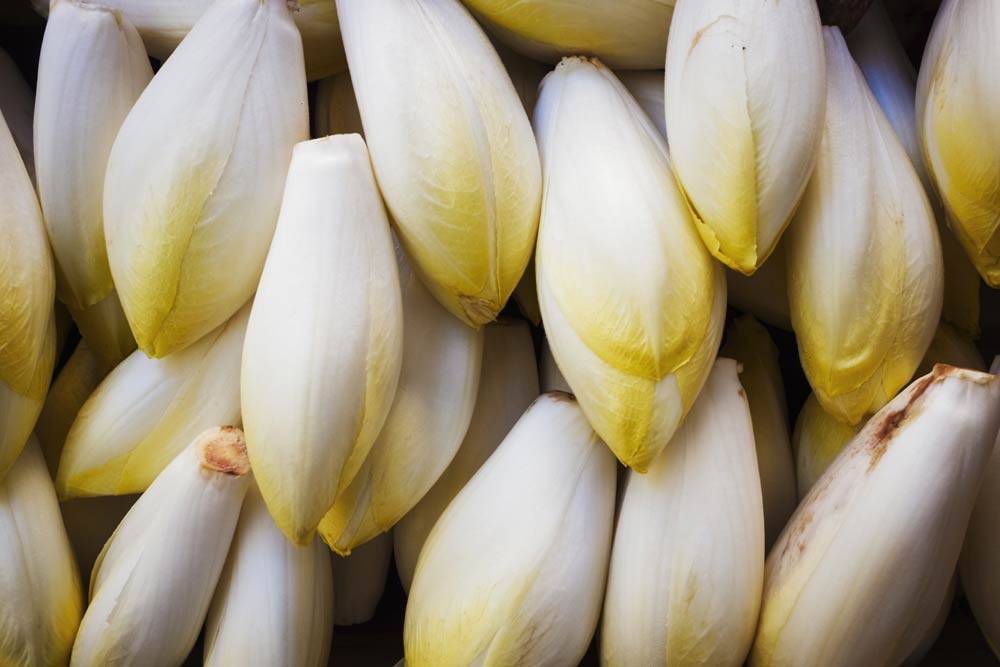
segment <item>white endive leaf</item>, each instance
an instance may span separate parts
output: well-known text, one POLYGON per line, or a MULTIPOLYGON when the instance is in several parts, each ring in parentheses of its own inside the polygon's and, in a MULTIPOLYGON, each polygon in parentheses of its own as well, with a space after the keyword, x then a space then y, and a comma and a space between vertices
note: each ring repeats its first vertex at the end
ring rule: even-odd
POLYGON ((392 532, 380 534, 351 552, 350 556, 333 556, 333 578, 336 595, 334 617, 333 621, 336 625, 347 626, 363 623, 372 619, 385 588, 393 550, 392 532))
POLYGON ((914 651, 934 622, 947 591, 1000 422, 1000 382, 996 376, 938 364, 931 373, 915 381, 873 417, 830 466, 804 500, 768 556, 760 622, 750 661, 751 666, 799 664, 820 667, 839 665, 898 665, 914 651))
POLYGON ((103 211, 104 178, 109 154, 123 121, 153 75, 141 38, 134 27, 120 12, 79 0, 53 0, 40 52, 34 118, 34 148, 37 188, 49 239, 56 259, 58 298, 72 308, 80 311, 104 299, 114 290, 105 241, 103 211))
POLYGON ((666 52, 665 83, 665 118, 674 170, 694 212, 698 230, 711 253, 730 267, 749 276, 770 256, 799 202, 815 162, 823 124, 825 85, 823 44, 819 14, 814 0, 784 0, 780 2, 743 2, 731 0, 704 0, 679 3, 672 22, 666 52))
POLYGON ((280 217, 251 313, 242 363, 242 409, 250 456, 260 490, 279 528, 296 544, 307 545, 324 515, 357 475, 385 421, 395 393, 403 354, 403 316, 395 255, 388 221, 375 183, 364 141, 358 135, 338 135, 297 144, 288 174, 280 217))
POLYGON ((227 562, 218 583, 206 623, 204 657, 205 667, 229 667, 239 665, 283 665, 298 667, 326 667, 329 658, 333 626, 334 592, 329 550, 318 540, 307 546, 294 546, 275 525, 256 487, 252 485, 245 498, 227 562))
POLYGON ((90 585, 90 600, 73 647, 71 667, 124 667, 132 665, 147 667, 174 667, 182 664, 196 641, 224 565, 251 476, 242 432, 232 427, 214 427, 203 432, 168 465, 133 506, 105 546, 94 567, 90 585))
POLYGON ((150 355, 160 357, 190 345, 232 316, 254 294, 278 215, 283 184, 294 144, 308 138, 308 108, 300 38, 284 0, 218 0, 209 8, 139 97, 117 135, 109 158, 104 191, 105 231, 111 270, 120 300, 139 346, 150 355))
POLYGON ((314 122, 316 138, 337 134, 348 134, 355 133, 365 137, 349 71, 321 80, 317 87, 314 122))
POLYGON ((664 70, 624 71, 617 73, 618 78, 627 89, 663 137, 667 139, 664 104, 664 70))
POLYGON ((489 457, 539 393, 539 384, 530 330, 525 322, 501 321, 484 327, 484 336, 482 366, 476 400, 470 423, 458 452, 434 485, 423 497, 395 526, 393 540, 396 565, 404 589, 409 590, 420 551, 435 523, 443 511, 489 457))
POLYGON ((844 448, 864 426, 864 421, 855 425, 846 424, 825 411, 814 394, 810 394, 798 415, 793 435, 793 447, 796 454, 796 469, 797 491, 799 500, 803 499, 812 487, 844 448))
POLYGON ((1000 54, 1000 43, 994 37, 1000 29, 1000 5, 990 0, 945 0, 940 7, 923 54, 916 95, 917 126, 925 163, 949 214, 951 227, 981 276, 993 287, 1000 287, 1000 186, 995 176, 1000 168, 1000 130, 991 111, 1000 105, 1000 82, 996 77, 995 64, 1000 54))
POLYGON ((779 242, 770 258, 752 276, 746 276, 737 271, 726 270, 727 297, 730 305, 772 326, 788 331, 792 330, 788 297, 786 257, 785 249, 787 242, 779 242))
POLYGON ((493 454, 445 510, 429 536, 418 561, 406 610, 403 642, 408 667, 439 667, 519 665, 576 665, 584 655, 598 620, 607 572, 615 505, 616 469, 613 456, 594 433, 574 399, 565 393, 550 393, 536 399, 493 454))
POLYGON ((55 358, 55 323, 53 312, 55 280, 53 264, 38 203, 32 184, 4 118, 0 115, 0 216, 0 481, 18 457, 36 421, 49 385, 55 358))
POLYGON ((417 271, 437 299, 456 316, 475 328, 495 319, 524 272, 534 246, 541 191, 541 178, 536 144, 523 106, 496 52, 483 31, 458 0, 338 0, 337 5, 352 79, 378 182, 400 238, 417 271))
POLYGON ((649 119, 612 72, 595 60, 567 57, 544 80, 534 119, 542 154, 545 188, 537 252, 538 293, 548 340, 554 357, 593 427, 623 463, 643 473, 677 428, 707 377, 721 338, 726 306, 724 275, 699 239, 687 207, 671 173, 666 144, 649 119))
POLYGON ((0 664, 25 667, 66 665, 83 611, 83 598, 79 574, 63 524, 55 494, 38 443, 32 438, 0 485, 0 578, 0 664))
POLYGON ((547 339, 543 337, 539 363, 539 371, 540 387, 542 392, 561 391, 572 394, 572 390, 569 386, 556 363, 547 339))
POLYGON ((934 333, 941 314, 943 275, 941 250, 930 204, 900 141, 869 90, 838 29, 824 28, 828 70, 827 112, 816 169, 789 232, 786 246, 791 317, 805 374, 825 411, 852 425, 885 405, 912 377, 934 333))
POLYGON ((465 325, 438 303, 414 273, 401 249, 398 253, 403 325, 403 346, 401 372, 392 405, 362 470, 338 498, 319 526, 322 537, 336 552, 345 554, 395 525, 431 488, 453 459, 467 431, 475 404, 483 353, 483 333, 465 325))
POLYGON ((100 357, 111 364, 117 364, 135 350, 137 346, 129 324, 116 292, 112 291, 102 300, 82 310, 78 310, 71 307, 66 307, 82 337, 100 357))
POLYGON ((643 69, 662 67, 670 22, 676 0, 464 0, 466 4, 485 22, 496 37, 511 48, 534 59, 554 63, 564 56, 586 54, 598 57, 614 68, 643 69))
POLYGON ((219 424, 238 425, 240 421, 240 368, 243 343, 250 311, 249 303, 228 322, 186 349, 162 359, 152 359, 137 350, 110 373, 82 406, 65 440, 56 481, 57 490, 62 498, 139 493, 145 490, 157 476, 198 433, 211 426, 219 424))
POLYGON ((33 134, 34 93, 13 60, 6 51, 0 48, 0 111, 5 119, 29 176, 34 180, 33 134))
POLYGON ((138 495, 126 495, 74 499, 60 504, 60 509, 68 537, 80 571, 84 577, 89 577, 95 563, 105 545, 138 498, 138 495))
POLYGON ((735 360, 719 358, 687 419, 645 475, 629 470, 617 521, 601 630, 601 664, 606 666, 667 665, 693 664, 732 667, 742 666, 753 639, 762 586, 765 553, 764 517, 750 409, 738 376, 739 365, 735 360))
POLYGON ((739 380, 745 390, 751 413, 759 476, 763 499, 765 530, 765 547, 770 548, 795 510, 798 500, 796 488, 795 461, 788 431, 788 417, 784 386, 778 359, 778 350, 766 329, 750 315, 733 320, 727 332, 727 338, 720 354, 737 360, 742 366, 739 380))

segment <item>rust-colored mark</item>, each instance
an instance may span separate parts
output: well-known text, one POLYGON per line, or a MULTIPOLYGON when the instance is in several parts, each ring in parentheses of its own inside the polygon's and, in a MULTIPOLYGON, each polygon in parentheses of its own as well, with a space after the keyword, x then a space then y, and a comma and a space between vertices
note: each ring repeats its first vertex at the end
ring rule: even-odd
POLYGON ((869 472, 875 467, 887 451, 888 444, 895 433, 905 422, 922 396, 932 384, 956 369, 950 366, 936 365, 930 374, 920 379, 911 389, 907 402, 899 409, 886 414, 875 427, 874 431, 866 444, 870 455, 869 472))
POLYGON ((477 296, 460 295, 458 299, 463 312, 471 323, 477 328, 496 319, 497 311, 494 304, 490 301, 477 296))
POLYGON ((241 429, 233 426, 220 426, 210 428, 203 432, 196 438, 195 445, 199 460, 203 468, 214 471, 235 476, 241 476, 251 471, 247 455, 245 438, 241 429))

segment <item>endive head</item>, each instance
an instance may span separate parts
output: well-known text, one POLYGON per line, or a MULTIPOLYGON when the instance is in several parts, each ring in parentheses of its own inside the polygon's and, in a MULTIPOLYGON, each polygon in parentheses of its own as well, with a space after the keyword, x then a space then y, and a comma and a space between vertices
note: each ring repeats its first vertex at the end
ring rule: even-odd
POLYGON ((938 364, 879 411, 845 448, 810 491, 768 557, 761 617, 750 665, 797 664, 900 664, 917 647, 936 617, 952 577, 976 495, 1000 425, 1000 381, 993 375, 938 364))
POLYGON ((513 664, 577 664, 586 651, 598 619, 610 550, 616 485, 614 458, 590 427, 575 401, 567 394, 551 393, 536 399, 486 463, 455 498, 433 528, 420 556, 406 608, 404 643, 407 664, 416 667, 424 665, 513 664))
POLYGON ((838 29, 825 28, 828 91, 826 118, 816 168, 788 236, 786 249, 791 320, 797 337, 802 366, 818 400, 830 414, 853 425, 888 402, 912 377, 933 335, 941 313, 943 273, 940 245, 931 206, 901 143, 868 88, 838 29))
POLYGON ((104 299, 82 310, 70 308, 68 310, 82 337, 102 359, 113 365, 118 363, 136 349, 136 343, 116 292, 112 290, 104 299))
POLYGON ((842 450, 864 426, 864 422, 854 425, 843 422, 826 412, 814 394, 810 394, 800 411, 796 421, 792 442, 796 457, 796 474, 798 499, 803 498, 842 450))
POLYGON ((751 275, 770 255, 793 214, 813 167, 823 125, 825 85, 823 42, 819 17, 814 0, 736 3, 727 0, 706 0, 680 3, 675 11, 666 52, 665 116, 674 170, 691 206, 701 237, 714 256, 735 270, 751 275))
POLYGON ((709 371, 721 337, 726 303, 723 270, 704 249, 671 171, 664 139, 613 73, 594 59, 566 58, 544 79, 534 121, 541 149, 545 187, 536 263, 539 298, 548 341, 556 361, 591 424, 622 462, 642 472, 665 445, 691 405, 709 371))
POLYGON ((996 80, 994 67, 1000 48, 993 36, 1000 27, 1000 6, 989 0, 944 0, 937 15, 921 63, 916 102, 917 124, 925 161, 938 192, 953 219, 953 230, 982 277, 993 287, 1000 286, 1000 234, 997 230, 1000 213, 1000 184, 994 176, 1000 168, 1000 131, 988 110, 1000 105, 1000 83, 996 80))
POLYGON ((277 218, 282 186, 294 144, 308 137, 308 113, 301 41, 284 0, 221 0, 212 4, 150 83, 127 116, 112 146, 104 187, 104 225, 111 270, 120 300, 140 349, 158 358, 189 345, 231 317, 254 294, 277 218))
POLYGON ((348 60, 354 64, 352 80, 380 188, 400 238, 417 271, 437 299, 456 316, 475 328, 495 319, 524 272, 535 243, 541 187, 537 149, 531 127, 511 80, 486 35, 458 0, 344 0, 337 3, 348 60))

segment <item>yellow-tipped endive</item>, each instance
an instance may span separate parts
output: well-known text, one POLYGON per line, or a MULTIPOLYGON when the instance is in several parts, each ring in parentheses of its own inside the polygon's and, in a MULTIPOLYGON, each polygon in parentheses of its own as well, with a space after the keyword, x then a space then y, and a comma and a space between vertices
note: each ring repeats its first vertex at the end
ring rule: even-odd
POLYGON ((355 133, 364 136, 363 128, 349 71, 321 80, 317 86, 316 101, 316 110, 314 120, 316 138, 337 134, 348 134, 355 133))
POLYGON ((765 550, 765 523, 750 407, 739 375, 739 365, 735 360, 719 358, 687 419, 644 476, 629 470, 616 526, 601 629, 601 664, 607 667, 693 664, 737 667, 744 662, 754 636, 762 586, 765 550))
POLYGON ((814 0, 784 0, 780 2, 735 2, 731 0, 703 0, 678 3, 666 49, 665 82, 665 117, 673 168, 691 206, 698 229, 710 253, 730 267, 750 276, 769 258, 797 206, 813 168, 823 126, 825 85, 823 42, 819 15, 814 0))
POLYGON ((667 138, 666 132, 664 102, 664 70, 643 70, 641 71, 623 71, 617 74, 621 82, 629 91, 633 97, 665 139, 667 138))
POLYGON ((137 348, 136 342, 116 292, 112 291, 105 298, 91 306, 81 310, 67 308, 83 339, 87 341, 95 353, 111 364, 117 364, 137 348))
POLYGON ((416 269, 436 298, 450 311, 475 329, 495 319, 523 274, 533 250, 540 202, 541 180, 537 149, 530 125, 514 86, 486 35, 458 0, 338 0, 337 4, 348 60, 352 65, 352 79, 377 179, 400 238, 416 269))
POLYGON ((772 254, 771 258, 751 276, 746 276, 737 271, 726 270, 727 295, 729 304, 738 309, 772 326, 788 331, 792 330, 787 287, 785 249, 786 243, 779 242, 772 254))
POLYGON ((452 461, 467 431, 476 401, 483 351, 483 333, 467 326, 438 303, 414 273, 405 254, 398 250, 402 313, 403 352, 398 384, 391 407, 363 468, 336 501, 319 526, 321 535, 334 551, 346 555, 354 548, 390 529, 419 502, 452 461))
POLYGON ((727 338, 720 354, 737 360, 742 366, 739 380, 745 390, 750 409, 764 511, 765 533, 765 546, 770 548, 794 511, 798 501, 795 472, 796 466, 788 431, 788 416, 784 386, 778 361, 778 350, 765 328, 750 315, 734 319, 727 332, 727 338))
POLYGON ((409 590, 420 551, 439 516, 494 451, 516 422, 539 393, 539 383, 531 334, 526 322, 500 321, 484 328, 483 359, 475 405, 470 423, 458 452, 434 485, 423 497, 395 526, 393 540, 396 565, 404 589, 409 590))
POLYGON ((25 447, 17 461, 0 483, 0 582, 0 664, 21 667, 63 666, 68 664, 70 652, 83 611, 83 598, 80 579, 39 444, 32 438, 25 447))
POLYGON ((85 340, 81 340, 53 382, 46 398, 35 428, 35 433, 40 443, 50 474, 55 478, 64 443, 72 425, 80 409, 110 371, 113 366, 92 351, 85 340))
POLYGON ((798 499, 804 498, 809 491, 843 449, 857 434, 864 427, 864 422, 854 425, 843 422, 826 412, 814 394, 810 394, 798 415, 793 435, 793 447, 796 458, 796 475, 798 499))
POLYGON ((139 495, 126 495, 74 499, 60 504, 60 509, 68 537, 80 571, 85 577, 89 577, 95 563, 105 545, 125 516, 138 499, 139 495))
POLYGON ((104 180, 108 159, 117 134, 128 113, 152 77, 152 70, 138 31, 120 12, 80 0, 53 0, 47 22, 39 60, 34 121, 34 149, 37 187, 45 224, 57 265, 57 296, 73 310, 84 310, 107 298, 114 289, 105 241, 103 210, 104 180))
POLYGON ((133 506, 105 546, 94 567, 90 584, 90 600, 73 647, 71 667, 142 665, 146 667, 173 667, 183 663, 198 637, 226 559, 251 477, 242 431, 233 427, 214 427, 201 433, 168 465, 133 506))
POLYGON ((551 351, 547 338, 543 338, 539 363, 539 375, 541 391, 545 392, 556 391, 562 391, 568 393, 573 393, 556 363, 551 351))
POLYGON ((662 67, 668 31, 676 0, 465 0, 465 4, 471 8, 497 38, 514 50, 537 60, 554 63, 564 56, 583 54, 599 57, 611 67, 626 69, 645 69, 662 67))
POLYGON ((239 665, 283 665, 299 667, 327 667, 333 627, 334 590, 329 551, 319 539, 307 546, 294 546, 276 526, 256 488, 252 484, 244 501, 228 558, 214 595, 206 623, 204 657, 205 667, 231 667, 239 665))
POLYGON ((616 76, 597 61, 574 57, 565 59, 544 80, 534 119, 542 155, 545 189, 537 251, 538 292, 547 338, 558 364, 592 426, 624 464, 644 472, 678 427, 709 373, 722 333, 726 305, 724 272, 703 247, 671 171, 665 141, 616 76))
POLYGON ((279 528, 296 544, 307 545, 324 515, 360 471, 393 404, 403 356, 403 316, 396 260, 388 220, 375 182, 364 141, 357 135, 337 135, 297 144, 289 171, 280 216, 250 317, 242 363, 242 409, 250 457, 262 495, 279 528))
POLYGON ((29 176, 34 180, 33 133, 33 120, 35 95, 14 61, 4 49, 0 48, 0 111, 5 119, 29 176))
POLYGON ((955 568, 967 526, 1000 423, 1000 379, 994 375, 938 364, 930 374, 918 379, 870 419, 809 492, 768 556, 760 621, 750 663, 754 667, 773 665, 899 665, 921 643, 939 612, 955 568))
POLYGON ((922 159, 915 112, 916 74, 881 0, 876 0, 857 27, 847 37, 847 43, 872 92, 903 145, 930 199, 938 225, 944 263, 945 288, 942 317, 956 325, 969 336, 977 337, 979 333, 979 292, 980 278, 952 231, 948 227, 945 212, 933 190, 932 184, 922 159))
POLYGON ((157 476, 198 433, 215 424, 239 425, 240 421, 240 368, 243 343, 250 311, 249 303, 227 323, 184 350, 162 359, 151 359, 140 351, 134 352, 105 378, 80 409, 65 439, 56 480, 57 490, 62 498, 139 493, 145 490, 157 476))
POLYGON ((103 208, 108 255, 115 286, 139 347, 151 356, 161 357, 190 345, 232 316, 254 294, 277 219, 284 181, 294 144, 308 138, 308 110, 301 41, 285 0, 218 0, 205 12, 143 92, 124 121, 111 150, 105 182, 103 208))
POLYGON ((0 214, 0 284, 2 291, 0 302, 0 481, 15 462, 35 424, 48 389, 55 359, 56 333, 53 311, 55 280, 53 264, 37 199, 31 181, 4 118, 0 115, 0 214))
POLYGON ((542 395, 531 405, 493 454, 444 511, 428 537, 418 561, 406 609, 404 628, 404 645, 407 667, 456 667, 474 664, 486 667, 505 665, 577 665, 584 655, 598 621, 610 556, 616 485, 615 459, 590 427, 573 397, 559 392, 542 395))
POLYGON ((333 556, 333 578, 336 597, 333 621, 336 625, 347 626, 363 623, 372 619, 385 588, 393 551, 392 532, 380 534, 368 542, 351 552, 350 556, 333 556))
POLYGON ((1000 104, 1000 83, 996 78, 995 63, 1000 53, 1000 43, 994 37, 1000 29, 1000 5, 990 0, 945 0, 939 10, 924 52, 917 85, 916 104, 917 127, 926 166, 949 213, 951 227, 977 270, 991 287, 1000 287, 1000 187, 995 175, 1000 168, 1000 130, 989 111, 1000 104))
POLYGON ((791 317, 805 374, 824 409, 839 420, 854 424, 883 406, 910 380, 934 334, 941 312, 943 276, 941 249, 930 203, 900 141, 867 86, 838 29, 824 28, 828 73, 827 111, 817 166, 787 237, 786 253, 791 317))

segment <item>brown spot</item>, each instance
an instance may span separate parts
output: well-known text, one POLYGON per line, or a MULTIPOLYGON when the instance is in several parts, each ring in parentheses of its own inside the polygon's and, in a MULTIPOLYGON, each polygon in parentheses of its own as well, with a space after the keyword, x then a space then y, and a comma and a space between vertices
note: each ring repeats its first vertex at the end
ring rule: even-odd
POLYGON ((244 475, 250 471, 249 461, 247 455, 245 438, 241 429, 233 426, 220 426, 207 429, 196 437, 194 444, 199 461, 202 467, 208 470, 236 476, 244 475))
POLYGON ((460 295, 458 298, 459 304, 466 317, 473 326, 477 329, 483 325, 491 322, 497 318, 497 310, 493 302, 477 296, 460 295))
POLYGON ((542 395, 547 396, 552 400, 558 402, 576 402, 575 395, 569 392, 558 390, 551 390, 542 395))
POLYGON ((904 424, 913 411, 917 403, 930 386, 952 372, 956 368, 939 364, 934 367, 931 373, 918 380, 910 389, 907 401, 900 409, 892 411, 881 417, 879 422, 873 424, 873 430, 865 445, 870 455, 869 471, 873 470, 887 450, 889 441, 897 430, 904 424))

